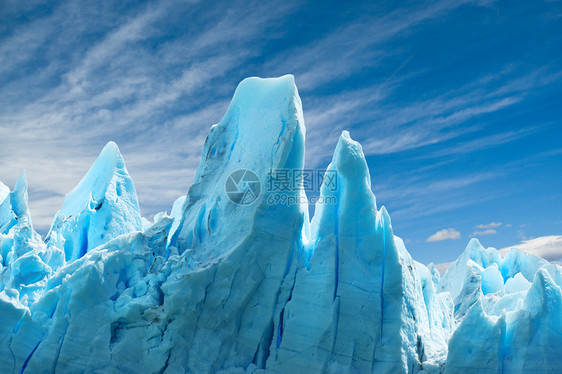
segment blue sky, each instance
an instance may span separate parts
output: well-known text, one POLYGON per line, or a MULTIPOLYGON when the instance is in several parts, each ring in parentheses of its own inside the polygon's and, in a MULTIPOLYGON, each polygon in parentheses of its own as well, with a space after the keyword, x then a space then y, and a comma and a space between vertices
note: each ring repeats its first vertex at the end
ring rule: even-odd
POLYGON ((202 145, 211 124, 221 119, 237 84, 247 76, 271 77, 294 73, 303 103, 307 132, 307 167, 320 169, 328 164, 340 132, 347 129, 364 147, 378 204, 387 206, 396 234, 404 238, 413 257, 422 262, 448 262, 458 257, 472 235, 479 237, 484 245, 502 248, 534 238, 562 234, 562 3, 558 1, 503 2, 499 1, 367 2, 218 2, 184 1, 125 2, 110 5, 91 2, 25 2, 5 0, 0 3, 0 180, 12 187, 21 169, 27 169, 31 211, 36 228, 45 234, 65 195, 77 184, 108 140, 117 141, 136 185, 143 216, 170 209, 173 199, 187 192, 198 163, 202 145))

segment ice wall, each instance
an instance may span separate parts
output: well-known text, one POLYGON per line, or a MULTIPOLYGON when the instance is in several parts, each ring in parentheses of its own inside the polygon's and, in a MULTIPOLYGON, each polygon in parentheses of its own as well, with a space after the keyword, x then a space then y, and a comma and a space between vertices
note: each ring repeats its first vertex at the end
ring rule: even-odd
POLYGON ((473 240, 442 277, 435 267, 413 261, 401 239, 394 235, 389 214, 384 207, 378 209, 362 147, 343 131, 328 169, 336 179, 321 186, 321 201, 311 222, 302 185, 284 191, 286 200, 271 199, 276 192, 267 187, 280 181, 270 171, 277 170, 303 170, 305 130, 301 103, 292 75, 273 79, 249 78, 240 83, 225 117, 211 128, 192 187, 175 202, 170 214, 156 214, 154 221, 142 224, 134 186, 116 144, 109 142, 79 185, 66 198, 45 241, 34 231, 27 203, 27 182, 23 173, 12 191, 0 182, 0 373, 102 372, 119 373, 315 373, 497 373, 560 372, 562 365, 562 267, 513 249, 505 257, 473 240))

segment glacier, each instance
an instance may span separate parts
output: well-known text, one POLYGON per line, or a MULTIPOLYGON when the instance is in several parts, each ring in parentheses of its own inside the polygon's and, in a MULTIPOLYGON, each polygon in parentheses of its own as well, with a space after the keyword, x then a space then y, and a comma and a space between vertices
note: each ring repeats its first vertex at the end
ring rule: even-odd
POLYGON ((441 276, 434 264, 426 266, 412 259, 402 240, 394 234, 388 210, 377 206, 365 157, 360 144, 343 131, 326 172, 334 174, 336 187, 322 183, 319 202, 311 220, 303 184, 284 192, 291 205, 271 198, 275 192, 264 187, 273 169, 303 171, 306 133, 301 101, 292 75, 269 79, 249 78, 241 82, 223 119, 211 127, 192 186, 185 196, 178 197, 170 211, 157 214, 152 222, 142 218, 134 185, 117 144, 109 142, 77 187, 67 195, 44 241, 34 229, 28 205, 26 174, 22 173, 12 191, 0 181, 0 373, 497 373, 560 372, 562 368, 562 266, 512 248, 503 258, 495 248, 484 248, 475 238, 441 276), (238 201, 228 191, 229 182, 243 194, 238 201), (258 179, 247 179, 238 170, 250 171, 258 179))

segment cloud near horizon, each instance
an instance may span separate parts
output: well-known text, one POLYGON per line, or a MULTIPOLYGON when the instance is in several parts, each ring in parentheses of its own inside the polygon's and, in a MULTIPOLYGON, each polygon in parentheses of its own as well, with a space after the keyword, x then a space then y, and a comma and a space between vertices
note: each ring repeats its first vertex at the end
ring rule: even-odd
POLYGON ((544 236, 531 239, 525 240, 518 244, 506 247, 499 250, 503 257, 510 249, 516 248, 521 251, 541 257, 552 262, 558 262, 562 261, 562 235, 552 235, 548 236, 544 236))
POLYGON ((469 235, 469 237, 474 237, 488 235, 492 235, 497 233, 498 232, 494 229, 485 229, 487 230, 480 231, 476 231, 469 235))
POLYGON ((488 224, 480 224, 476 226, 475 227, 479 229, 492 229, 497 228, 502 226, 502 222, 492 222, 488 224))
POLYGON ((447 228, 449 229, 444 229, 437 232, 426 239, 426 242, 437 242, 445 240, 453 240, 460 239, 461 236, 459 232, 453 228, 447 228))

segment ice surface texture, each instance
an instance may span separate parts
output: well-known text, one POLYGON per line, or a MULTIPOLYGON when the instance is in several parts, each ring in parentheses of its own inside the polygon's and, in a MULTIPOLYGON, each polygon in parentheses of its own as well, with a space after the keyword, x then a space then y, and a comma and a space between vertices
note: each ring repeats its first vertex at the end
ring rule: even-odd
POLYGON ((178 197, 170 214, 161 213, 151 222, 141 218, 134 186, 117 146, 110 141, 78 186, 68 194, 44 242, 33 229, 27 202, 27 181, 23 173, 12 192, 0 182, 0 373, 216 373, 499 373, 560 372, 562 365, 562 267, 513 249, 503 259, 494 248, 485 249, 474 239, 441 278, 435 266, 425 266, 412 259, 400 238, 394 235, 389 215, 384 207, 378 208, 371 188, 369 172, 361 146, 343 131, 328 169, 336 178, 337 189, 323 184, 320 193, 325 204, 319 204, 310 222, 303 188, 284 191, 295 204, 272 203, 272 191, 264 188, 271 169, 299 170, 303 169, 305 130, 300 100, 292 75, 274 79, 248 78, 241 83, 223 120, 210 128, 194 182, 186 196, 178 197), (249 188, 237 170, 250 170, 262 183, 249 200, 233 201, 225 186, 231 183, 249 188))

